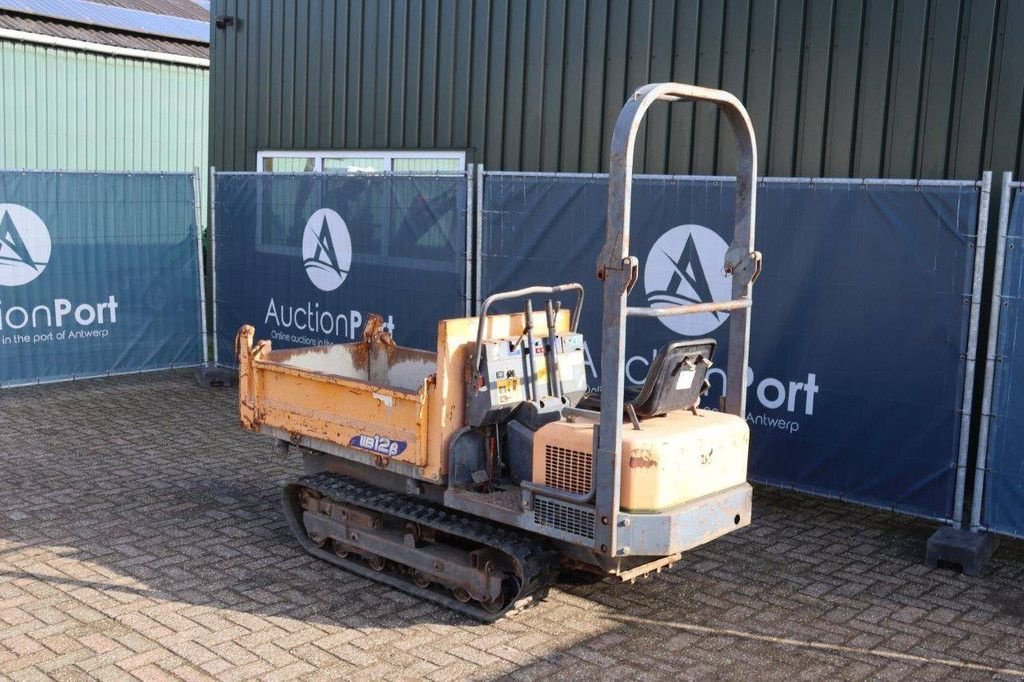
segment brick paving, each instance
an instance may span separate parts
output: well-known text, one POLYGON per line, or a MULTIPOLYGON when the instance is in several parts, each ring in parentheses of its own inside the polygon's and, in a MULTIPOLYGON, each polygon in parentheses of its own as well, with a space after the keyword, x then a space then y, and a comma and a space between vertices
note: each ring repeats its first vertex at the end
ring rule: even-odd
POLYGON ((277 459, 268 440, 238 429, 231 390, 199 388, 187 373, 174 372, 0 391, 0 676, 11 679, 283 679, 304 678, 458 679, 467 678, 661 679, 665 678, 860 679, 1012 678, 1024 674, 1024 543, 1004 541, 983 579, 973 579, 922 565, 923 545, 934 525, 895 515, 770 489, 756 490, 754 525, 691 553, 676 568, 633 585, 561 586, 544 604, 512 618, 487 627, 304 556, 290 536, 279 510, 279 485, 299 470, 298 459, 277 459))

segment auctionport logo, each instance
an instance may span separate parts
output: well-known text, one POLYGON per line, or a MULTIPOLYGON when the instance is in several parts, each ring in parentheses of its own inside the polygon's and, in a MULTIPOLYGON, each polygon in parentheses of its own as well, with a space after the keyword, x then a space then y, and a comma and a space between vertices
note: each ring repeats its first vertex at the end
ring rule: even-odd
POLYGON ((0 286, 12 287, 27 284, 42 274, 50 258, 52 245, 49 231, 39 216, 26 207, 16 204, 2 203, 0 207, 0 286))
MULTIPOLYGON (((731 283, 724 271, 724 258, 729 245, 717 234, 708 228, 693 224, 675 226, 664 233, 653 245, 645 262, 644 273, 644 285, 649 305, 654 308, 729 300, 731 296, 731 283)), ((683 336, 698 337, 711 333, 727 320, 728 312, 712 312, 658 318, 666 327, 683 336)))
POLYGON ((306 224, 303 236, 302 249, 303 262, 307 275, 314 286, 323 291, 328 292, 335 290, 345 281, 351 266, 352 252, 351 238, 346 223, 337 212, 325 208, 318 210, 311 215, 306 224))

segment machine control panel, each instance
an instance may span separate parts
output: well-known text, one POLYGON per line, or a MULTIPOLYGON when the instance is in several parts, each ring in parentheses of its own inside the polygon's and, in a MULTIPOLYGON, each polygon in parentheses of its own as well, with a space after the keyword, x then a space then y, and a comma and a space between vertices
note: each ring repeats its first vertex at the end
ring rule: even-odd
POLYGON ((587 389, 582 335, 577 333, 564 333, 554 336, 554 352, 551 353, 549 337, 534 338, 531 346, 526 338, 492 339, 483 342, 480 371, 475 377, 472 371, 467 393, 467 417, 469 424, 476 426, 496 423, 508 417, 517 406, 527 400, 538 401, 564 397, 574 406, 587 389), (557 370, 557 379, 549 369, 552 364, 557 370))

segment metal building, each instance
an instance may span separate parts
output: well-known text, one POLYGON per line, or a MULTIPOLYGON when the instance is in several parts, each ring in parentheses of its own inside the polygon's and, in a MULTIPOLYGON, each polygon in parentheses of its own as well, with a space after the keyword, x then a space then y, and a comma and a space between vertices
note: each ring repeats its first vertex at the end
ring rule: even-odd
MULTIPOLYGON (((1024 2, 1009 0, 315 0, 302 2, 212 0, 211 164, 228 171, 262 168, 311 169, 330 163, 389 164, 378 156, 319 154, 332 151, 459 150, 491 169, 604 172, 612 120, 626 97, 638 84, 666 79, 730 89, 746 103, 757 129, 762 173, 773 175, 977 178, 982 169, 1022 171, 1024 68, 1018 36, 1024 35, 1024 2)), ((731 141, 711 110, 667 106, 652 112, 642 149, 644 170, 654 173, 730 173, 731 141)))
POLYGON ((133 170, 160 171, 206 169, 208 155, 209 37, 208 4, 189 0, 61 0, 47 3, 36 0, 0 0, 0 169, 133 170))

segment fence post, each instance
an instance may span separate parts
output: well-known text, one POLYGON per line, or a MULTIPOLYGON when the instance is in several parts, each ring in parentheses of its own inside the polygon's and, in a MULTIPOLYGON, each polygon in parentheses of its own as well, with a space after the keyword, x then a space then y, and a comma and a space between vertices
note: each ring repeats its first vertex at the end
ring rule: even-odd
POLYGON ((473 207, 475 196, 475 166, 471 164, 467 167, 466 177, 467 185, 466 208, 466 227, 464 248, 465 266, 464 289, 464 314, 468 317, 472 316, 474 305, 474 296, 472 285, 475 276, 473 270, 475 255, 473 245, 475 216, 473 207))
POLYGON ((984 171, 981 183, 981 191, 975 233, 975 252, 970 303, 969 330, 963 397, 953 519, 954 525, 962 528, 969 440, 971 422, 975 372, 977 357, 977 344, 980 322, 982 291, 991 187, 991 171, 984 171))
POLYGON ((211 304, 213 347, 213 362, 206 362, 196 373, 196 380, 205 387, 222 386, 231 386, 237 384, 237 372, 219 366, 220 359, 218 344, 216 255, 216 213, 215 209, 216 195, 216 170, 215 166, 209 166, 209 227, 208 232, 210 244, 211 304))
POLYGON ((209 364, 209 348, 208 325, 206 311, 207 300, 206 291, 204 254, 202 240, 201 201, 201 190, 198 167, 193 168, 194 206, 196 222, 196 242, 198 266, 200 304, 199 313, 200 317, 203 359, 203 365, 209 364))
POLYGON ((474 283, 475 299, 473 313, 476 314, 479 310, 483 300, 482 283, 482 253, 484 204, 484 197, 485 169, 483 164, 476 164, 476 224, 473 262, 474 260, 474 283))
POLYGON ((209 228, 210 258, 211 292, 212 299, 211 311, 213 336, 214 366, 220 362, 218 347, 217 309, 216 253, 216 167, 211 165, 209 169, 208 194, 209 228))
POLYGON ((974 532, 963 525, 965 497, 966 476, 977 354, 977 345, 980 322, 982 287, 990 203, 992 171, 983 171, 975 235, 975 253, 970 304, 969 332, 962 408, 961 425, 953 517, 953 527, 945 526, 937 530, 927 541, 925 563, 934 569, 941 563, 959 565, 965 575, 980 576, 997 543, 993 535, 974 532))
POLYGON ((1002 175, 996 254, 994 265, 985 371, 975 473, 970 529, 975 532, 981 530, 981 516, 987 465, 988 441, 992 407, 992 395, 994 387, 995 364, 997 360, 999 326, 1007 234, 1009 220, 1012 173, 1008 171, 1002 175))

